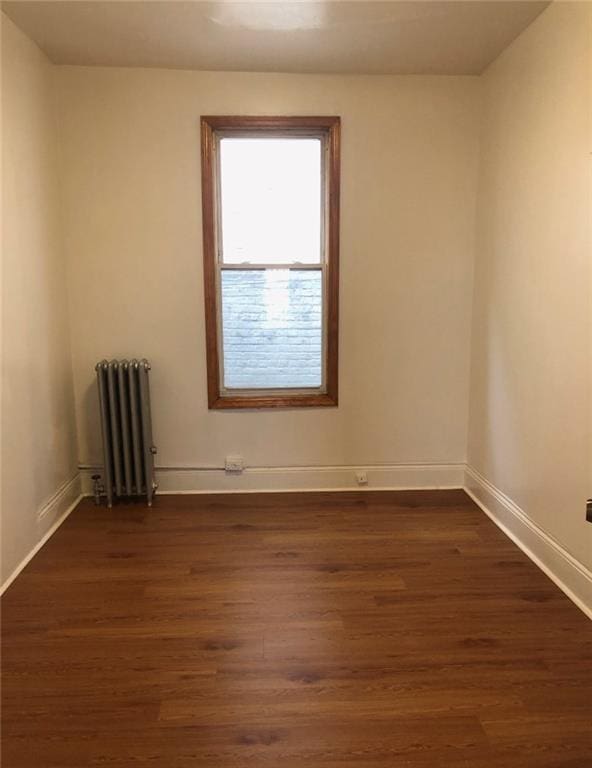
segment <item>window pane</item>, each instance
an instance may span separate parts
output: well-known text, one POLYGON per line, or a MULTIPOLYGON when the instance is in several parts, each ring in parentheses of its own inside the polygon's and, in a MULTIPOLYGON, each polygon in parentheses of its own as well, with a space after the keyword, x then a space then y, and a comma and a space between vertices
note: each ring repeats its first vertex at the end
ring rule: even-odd
POLYGON ((309 271, 271 270, 222 270, 222 310, 224 373, 224 387, 229 388, 319 388, 322 382, 321 354, 322 338, 322 274, 320 270, 309 271))
POLYGON ((223 138, 220 142, 220 156, 221 175, 220 182, 223 261, 227 263, 319 263, 321 254, 321 141, 317 139, 243 138, 223 138))

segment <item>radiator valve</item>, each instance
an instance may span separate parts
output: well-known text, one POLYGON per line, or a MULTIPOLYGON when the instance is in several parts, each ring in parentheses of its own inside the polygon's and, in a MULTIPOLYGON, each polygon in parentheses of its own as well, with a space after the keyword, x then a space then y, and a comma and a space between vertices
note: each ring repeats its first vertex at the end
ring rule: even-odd
POLYGON ((101 477, 99 474, 95 474, 92 476, 93 484, 93 492, 95 505, 99 506, 101 503, 101 496, 104 492, 104 487, 101 481, 101 477))

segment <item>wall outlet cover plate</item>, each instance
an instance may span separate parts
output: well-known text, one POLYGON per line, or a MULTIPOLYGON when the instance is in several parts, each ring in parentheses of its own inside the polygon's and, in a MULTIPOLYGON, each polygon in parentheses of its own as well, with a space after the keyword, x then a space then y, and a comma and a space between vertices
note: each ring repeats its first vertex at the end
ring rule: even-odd
POLYGON ((227 456, 225 460, 225 470, 228 472, 237 473, 241 473, 244 468, 244 460, 242 456, 227 456))

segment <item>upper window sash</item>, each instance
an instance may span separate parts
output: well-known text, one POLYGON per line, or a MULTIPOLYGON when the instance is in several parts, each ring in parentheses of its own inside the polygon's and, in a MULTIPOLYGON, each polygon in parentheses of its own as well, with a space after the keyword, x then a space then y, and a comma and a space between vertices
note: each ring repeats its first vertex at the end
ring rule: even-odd
POLYGON ((221 266, 281 267, 320 266, 326 261, 325 237, 327 137, 326 133, 241 131, 219 132, 215 134, 216 233, 217 259, 221 266))

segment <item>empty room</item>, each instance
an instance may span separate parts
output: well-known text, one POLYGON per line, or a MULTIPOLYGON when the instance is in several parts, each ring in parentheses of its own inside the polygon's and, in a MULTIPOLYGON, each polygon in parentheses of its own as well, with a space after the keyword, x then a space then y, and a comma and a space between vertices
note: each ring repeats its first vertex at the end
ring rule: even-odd
POLYGON ((278 1, 22 0, 1 3, 2 276, 1 475, 1 754, 6 768, 592 768, 592 3, 557 0, 278 1))

